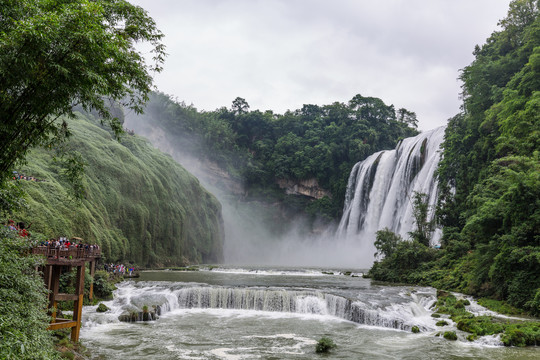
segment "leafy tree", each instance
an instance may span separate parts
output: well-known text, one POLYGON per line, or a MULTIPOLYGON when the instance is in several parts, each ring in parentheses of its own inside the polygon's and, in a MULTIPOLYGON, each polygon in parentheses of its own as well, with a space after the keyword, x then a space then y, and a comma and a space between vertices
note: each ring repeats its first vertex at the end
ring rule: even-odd
POLYGON ((368 276, 372 277, 376 280, 393 282, 398 283, 410 283, 427 285, 428 281, 424 276, 423 269, 438 257, 435 249, 427 247, 417 241, 399 241, 391 255, 386 257, 380 261, 376 261, 368 273, 368 276))
POLYGON ((417 117, 415 112, 409 111, 408 110, 404 108, 400 108, 397 112, 398 119, 397 120, 402 123, 407 124, 412 127, 416 129, 418 126, 418 122, 417 117))
POLYGON ((3 187, 0 187, 0 219, 7 215, 14 212, 22 209, 25 205, 24 192, 18 184, 14 182, 6 182, 3 187))
POLYGON ((430 246, 429 242, 434 229, 434 221, 428 220, 429 210, 428 195, 424 193, 414 192, 413 197, 413 215, 415 222, 415 229, 409 233, 412 239, 417 241, 426 246, 430 246))
POLYGON ((70 134, 65 118, 58 120, 61 115, 73 115, 73 105, 79 104, 86 110, 95 110, 118 134, 122 131, 118 118, 111 113, 108 104, 117 102, 139 112, 151 89, 151 72, 160 70, 165 55, 161 32, 143 9, 123 0, 19 0, 15 1, 3 1, 0 5, 0 98, 0 180, 4 181, 15 162, 20 162, 31 148, 40 145, 56 143, 70 134), (140 41, 149 42, 153 47, 154 65, 147 65, 142 55, 134 49, 134 44, 140 41))
POLYGON ((238 97, 233 101, 232 106, 232 111, 237 115, 247 113, 250 107, 246 100, 240 97, 238 97))
POLYGON ((384 258, 391 257, 395 252, 399 243, 404 240, 397 234, 396 234, 386 227, 385 229, 377 231, 376 235, 376 239, 374 243, 377 251, 374 255, 379 258, 382 257, 384 258))

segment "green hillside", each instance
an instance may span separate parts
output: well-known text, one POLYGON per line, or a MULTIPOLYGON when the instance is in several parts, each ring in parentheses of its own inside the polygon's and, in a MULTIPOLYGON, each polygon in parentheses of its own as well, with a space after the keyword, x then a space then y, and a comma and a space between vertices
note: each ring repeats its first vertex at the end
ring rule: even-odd
POLYGON ((42 233, 47 237, 70 236, 83 237, 87 242, 100 244, 107 261, 131 261, 144 266, 181 265, 189 263, 216 262, 221 260, 223 236, 222 231, 221 206, 217 200, 200 185, 199 181, 171 158, 155 149, 143 138, 126 134, 117 142, 111 133, 98 125, 99 121, 79 115, 77 119, 70 121, 70 129, 73 135, 69 140, 69 152, 78 151, 86 164, 83 180, 84 193, 82 201, 77 201, 66 191, 71 187, 64 169, 53 157, 54 152, 40 149, 32 151, 25 166, 19 168, 19 172, 45 181, 19 181, 26 192, 28 207, 15 217, 28 223, 32 223, 30 231, 42 233))

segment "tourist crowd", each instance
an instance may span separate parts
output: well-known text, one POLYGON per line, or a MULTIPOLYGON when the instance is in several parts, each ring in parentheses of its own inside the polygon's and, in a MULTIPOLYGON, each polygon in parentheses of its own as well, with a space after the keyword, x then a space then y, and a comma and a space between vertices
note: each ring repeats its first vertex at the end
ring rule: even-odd
POLYGON ((63 250, 73 248, 82 248, 86 250, 99 250, 99 245, 95 244, 89 244, 83 243, 82 239, 78 238, 72 238, 71 240, 66 237, 60 237, 57 239, 52 239, 40 242, 40 246, 45 246, 53 248, 58 248, 63 250))
POLYGON ((117 264, 111 263, 109 264, 105 263, 104 266, 105 271, 115 274, 124 275, 127 273, 132 277, 133 271, 136 270, 132 267, 127 267, 123 264, 117 264))
POLYGON ((18 172, 14 172, 13 175, 13 180, 25 180, 29 181, 42 182, 46 181, 46 180, 35 178, 37 177, 32 176, 28 176, 24 174, 19 174, 18 172))

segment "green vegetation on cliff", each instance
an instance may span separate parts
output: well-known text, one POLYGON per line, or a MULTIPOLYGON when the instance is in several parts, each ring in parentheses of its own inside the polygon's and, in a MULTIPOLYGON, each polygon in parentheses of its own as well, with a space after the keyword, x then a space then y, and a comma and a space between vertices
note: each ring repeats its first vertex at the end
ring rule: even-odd
POLYGON ((407 254, 414 252, 413 260, 408 267, 402 266, 403 261, 393 254, 375 265, 370 273, 375 279, 426 284, 506 301, 512 305, 540 316, 540 200, 540 1, 516 0, 511 3, 507 18, 501 21, 502 30, 493 33, 484 45, 475 49, 475 61, 462 70, 464 111, 450 120, 446 132, 439 172, 441 190, 438 216, 444 231, 441 250, 433 253, 427 248, 416 251, 411 247, 422 247, 416 242, 402 244, 400 250, 407 254))
POLYGON ((186 265, 192 263, 221 261, 222 248, 221 207, 218 201, 200 185, 199 181, 171 158, 155 149, 145 140, 137 136, 125 135, 117 142, 112 134, 99 126, 99 121, 80 115, 71 122, 71 135, 68 151, 77 153, 84 162, 84 174, 81 180, 84 192, 81 200, 75 199, 67 189, 72 188, 72 182, 68 180, 66 169, 53 159, 54 151, 39 149, 33 150, 27 158, 27 164, 18 171, 45 181, 17 181, 27 194, 27 207, 16 215, 18 220, 33 224, 30 230, 41 233, 48 237, 67 236, 83 237, 87 242, 100 244, 107 261, 130 261, 145 266, 186 265))

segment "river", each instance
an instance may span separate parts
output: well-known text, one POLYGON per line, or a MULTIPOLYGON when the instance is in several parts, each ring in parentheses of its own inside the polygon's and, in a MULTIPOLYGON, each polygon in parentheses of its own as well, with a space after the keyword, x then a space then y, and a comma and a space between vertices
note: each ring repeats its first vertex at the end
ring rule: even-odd
MULTIPOLYGON (((253 359, 312 359, 316 358, 351 359, 539 359, 540 348, 505 348, 495 337, 486 337, 474 342, 466 341, 466 333, 458 332, 458 341, 450 341, 436 335, 441 331, 456 330, 454 323, 442 328, 435 326, 437 319, 432 318, 430 308, 436 300, 434 289, 426 287, 380 285, 362 277, 359 270, 335 270, 249 267, 243 268, 219 267, 190 272, 168 271, 144 271, 140 278, 119 284, 112 301, 103 302, 112 310, 102 313, 96 312, 96 306, 84 306, 81 342, 91 349, 93 359, 225 359, 230 360, 253 359), (118 316, 127 311, 141 311, 144 305, 161 307, 161 315, 156 321, 127 323, 118 321, 118 316), (315 345, 322 336, 332 339, 338 346, 327 355, 315 354, 315 345), (410 332, 413 326, 419 327, 420 333, 410 332)), ((478 311, 479 307, 473 302, 471 310, 478 311)))

